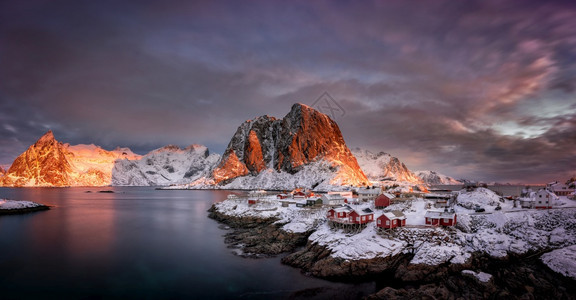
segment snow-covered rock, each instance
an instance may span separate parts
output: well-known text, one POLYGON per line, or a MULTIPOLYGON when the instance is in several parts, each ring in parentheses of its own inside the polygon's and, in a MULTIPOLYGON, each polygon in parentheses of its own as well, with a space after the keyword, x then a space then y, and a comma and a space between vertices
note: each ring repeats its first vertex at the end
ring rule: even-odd
POLYGON ((372 223, 356 234, 351 234, 338 230, 331 229, 326 223, 318 228, 309 238, 310 241, 326 247, 332 251, 331 256, 339 258, 354 260, 365 259, 370 259, 378 257, 383 257, 392 256, 401 253, 407 244, 403 241, 383 238, 377 233, 377 229, 372 223))
POLYGON ((465 190, 460 191, 457 197, 457 203, 461 206, 472 210, 475 206, 486 207, 490 206, 495 207, 502 204, 500 201, 501 197, 494 192, 486 188, 477 188, 469 192, 465 190))
POLYGON ((550 252, 542 255, 540 258, 544 264, 545 264, 552 270, 565 276, 576 280, 576 245, 572 245, 561 249, 557 249, 550 252))
POLYGON ((385 181, 391 181, 404 182, 410 184, 421 184, 422 180, 407 168, 405 164, 401 162, 398 158, 394 157, 389 154, 384 152, 374 153, 368 150, 357 148, 352 149, 352 153, 356 158, 360 166, 370 181, 377 183, 385 181))
POLYGON ((45 205, 29 201, 20 201, 12 200, 0 199, 0 211, 20 210, 25 209, 43 207, 45 207, 45 205))
POLYGON ((208 149, 204 146, 200 145, 192 145, 184 149, 171 145, 154 150, 138 159, 129 159, 117 160, 112 171, 112 185, 125 186, 157 186, 175 184, 184 184, 195 180, 202 176, 204 176, 212 169, 220 156, 216 154, 210 154, 208 149))
POLYGON ((462 270, 461 274, 466 275, 472 277, 483 283, 487 283, 491 281, 493 276, 490 274, 483 272, 477 272, 470 270, 462 270))
POLYGON ((426 184, 431 185, 458 185, 463 183, 449 176, 433 171, 423 170, 419 170, 421 171, 414 171, 415 175, 422 179, 426 184))

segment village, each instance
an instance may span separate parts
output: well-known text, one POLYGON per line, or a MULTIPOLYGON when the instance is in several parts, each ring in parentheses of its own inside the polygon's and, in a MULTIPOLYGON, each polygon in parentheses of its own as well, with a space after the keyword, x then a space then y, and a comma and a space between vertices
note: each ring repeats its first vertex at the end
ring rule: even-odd
POLYGON ((256 213, 273 212, 280 208, 293 208, 317 222, 325 221, 333 228, 361 229, 371 224, 379 229, 389 230, 399 227, 425 228, 430 227, 451 227, 457 224, 459 214, 488 214, 496 211, 507 212, 516 212, 528 209, 550 209, 564 207, 568 204, 567 200, 575 200, 575 190, 565 184, 552 182, 534 192, 529 186, 524 188, 519 196, 501 196, 491 191, 483 184, 465 183, 460 191, 444 190, 435 190, 420 192, 401 192, 396 189, 388 189, 375 186, 369 187, 354 188, 344 191, 332 191, 325 193, 318 193, 298 187, 290 192, 275 193, 262 190, 249 192, 246 196, 230 194, 226 200, 245 204, 256 213), (469 201, 471 197, 476 199, 469 201))
MULTIPOLYGON (((412 254, 410 264, 436 265, 447 263, 465 264, 474 254, 483 254, 497 258, 505 258, 511 253, 521 255, 528 253, 554 250, 572 246, 576 240, 576 202, 573 189, 554 183, 533 191, 526 187, 520 196, 502 196, 479 184, 465 183, 457 191, 434 189, 424 192, 416 192, 404 187, 393 188, 365 187, 341 191, 318 193, 303 189, 295 189, 289 192, 253 191, 244 195, 239 192, 232 192, 227 199, 214 205, 216 212, 229 217, 274 220, 279 229, 288 233, 308 235, 308 242, 328 249, 332 258, 352 261, 390 257, 404 253, 412 254), (557 196, 553 190, 564 192, 564 196, 557 196)), ((235 248, 234 253, 245 256, 253 256, 235 248)), ((553 256, 561 260, 561 254, 553 256)))

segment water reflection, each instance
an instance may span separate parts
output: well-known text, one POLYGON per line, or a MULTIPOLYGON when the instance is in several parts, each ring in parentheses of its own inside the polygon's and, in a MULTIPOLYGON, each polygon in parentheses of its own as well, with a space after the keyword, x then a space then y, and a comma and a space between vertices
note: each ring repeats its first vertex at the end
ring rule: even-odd
POLYGON ((226 232, 216 222, 207 218, 207 211, 213 203, 221 201, 231 192, 225 191, 157 191, 152 188, 114 188, 114 193, 99 193, 98 191, 112 188, 12 189, 0 188, 0 197, 34 201, 56 206, 53 210, 25 215, 0 217, 0 287, 3 297, 17 296, 27 298, 85 298, 233 298, 262 299, 286 297, 300 290, 321 288, 318 298, 341 294, 369 293, 374 291, 374 283, 355 285, 329 282, 304 276, 296 269, 282 265, 279 258, 254 260, 237 257, 225 246, 222 235, 226 232))

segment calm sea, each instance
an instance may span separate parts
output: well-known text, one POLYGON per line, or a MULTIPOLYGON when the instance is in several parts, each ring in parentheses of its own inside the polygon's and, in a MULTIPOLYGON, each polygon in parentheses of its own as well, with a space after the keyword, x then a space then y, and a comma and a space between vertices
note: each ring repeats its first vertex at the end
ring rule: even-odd
POLYGON ((233 298, 252 299, 298 298, 314 299, 333 298, 359 298, 376 291, 377 284, 373 282, 352 284, 331 282, 303 275, 299 270, 280 264, 280 257, 263 259, 249 259, 236 256, 224 244, 222 235, 227 231, 215 221, 207 218, 207 211, 213 203, 222 201, 229 192, 223 191, 159 191, 146 187, 127 187, 123 188, 0 188, 0 198, 33 201, 55 206, 52 210, 22 215, 0 216, 0 298, 7 299, 225 299, 233 298), (112 190, 116 193, 98 193, 99 190, 112 190))

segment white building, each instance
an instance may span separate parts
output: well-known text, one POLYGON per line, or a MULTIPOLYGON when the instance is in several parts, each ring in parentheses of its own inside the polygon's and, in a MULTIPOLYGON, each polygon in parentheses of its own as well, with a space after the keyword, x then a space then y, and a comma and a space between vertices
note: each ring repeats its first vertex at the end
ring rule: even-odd
POLYGON ((352 199, 353 197, 353 192, 351 191, 331 191, 327 193, 331 195, 335 194, 340 195, 345 198, 348 199, 352 199))
POLYGON ((552 208, 557 203, 558 197, 552 192, 546 189, 540 189, 538 192, 534 193, 534 200, 535 202, 534 207, 538 209, 552 208))
POLYGON ((338 194, 332 194, 328 193, 330 194, 325 194, 321 196, 322 202, 323 205, 327 205, 334 206, 341 205, 345 204, 345 199, 342 195, 338 194))
POLYGON ((552 183, 547 184, 547 188, 552 192, 558 196, 568 196, 575 191, 574 188, 570 188, 568 185, 561 183, 556 182, 552 182, 552 183))
POLYGON ((361 201, 371 201, 375 200, 375 198, 381 194, 382 194, 382 191, 380 187, 376 187, 372 188, 360 188, 358 191, 358 200, 361 201))

